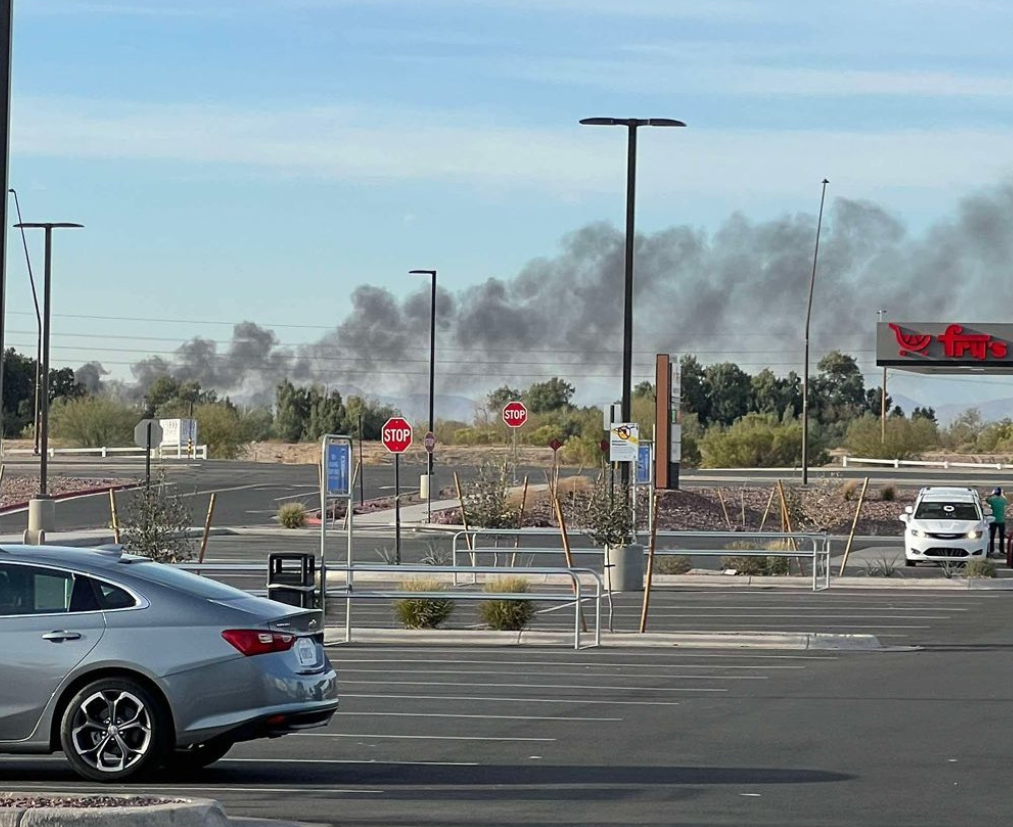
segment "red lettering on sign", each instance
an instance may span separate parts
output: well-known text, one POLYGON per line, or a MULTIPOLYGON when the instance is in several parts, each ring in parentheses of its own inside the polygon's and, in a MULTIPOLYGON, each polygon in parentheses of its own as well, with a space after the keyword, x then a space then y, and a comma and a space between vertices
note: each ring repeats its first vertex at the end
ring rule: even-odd
POLYGON ((1008 356, 1009 347, 1007 342, 994 339, 990 334, 965 333, 962 325, 949 323, 944 333, 934 337, 930 334, 906 333, 896 324, 890 323, 889 326, 894 333, 898 346, 898 352, 901 357, 914 356, 926 356, 930 344, 935 338, 943 347, 944 357, 952 359, 960 359, 971 358, 983 362, 989 358, 1004 359, 1008 356))

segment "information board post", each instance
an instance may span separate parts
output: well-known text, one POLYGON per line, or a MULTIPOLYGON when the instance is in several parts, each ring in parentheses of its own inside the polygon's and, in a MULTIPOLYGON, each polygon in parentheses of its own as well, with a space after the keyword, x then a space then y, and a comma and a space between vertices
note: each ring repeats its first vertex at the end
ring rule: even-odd
MULTIPOLYGON (((327 434, 322 441, 321 472, 320 559, 320 607, 322 612, 326 612, 327 569, 326 562, 327 514, 328 500, 345 500, 348 515, 346 563, 348 570, 346 577, 346 590, 350 592, 352 587, 353 541, 352 475, 351 470, 353 450, 350 436, 327 434)), ((346 599, 346 635, 351 636, 351 597, 346 599)))

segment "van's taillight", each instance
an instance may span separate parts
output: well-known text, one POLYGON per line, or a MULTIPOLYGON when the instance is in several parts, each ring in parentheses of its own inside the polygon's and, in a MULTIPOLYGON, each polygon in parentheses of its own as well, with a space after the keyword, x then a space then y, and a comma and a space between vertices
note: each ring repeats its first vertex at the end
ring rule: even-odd
POLYGON ((282 652, 290 650, 295 643, 296 637, 290 634, 268 632, 256 630, 227 630, 222 632, 222 637, 244 655, 249 656, 275 652, 282 652))

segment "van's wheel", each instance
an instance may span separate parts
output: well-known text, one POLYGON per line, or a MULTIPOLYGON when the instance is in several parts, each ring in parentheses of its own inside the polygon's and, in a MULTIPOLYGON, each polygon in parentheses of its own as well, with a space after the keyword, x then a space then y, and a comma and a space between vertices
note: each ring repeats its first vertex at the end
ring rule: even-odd
POLYGON ((159 766, 167 750, 170 734, 169 718, 161 702, 140 684, 128 678, 108 678, 92 682, 76 693, 67 706, 62 717, 60 732, 61 747, 75 771, 85 778, 102 782, 117 782, 136 777, 159 766))
POLYGON ((226 739, 219 739, 191 746, 187 748, 170 751, 164 761, 164 766, 171 771, 183 772, 189 770, 201 769, 209 766, 224 757, 234 745, 233 741, 226 739))
POLYGON ((914 560, 909 559, 905 559, 905 565, 908 567, 915 567, 916 565, 916 561, 914 560))

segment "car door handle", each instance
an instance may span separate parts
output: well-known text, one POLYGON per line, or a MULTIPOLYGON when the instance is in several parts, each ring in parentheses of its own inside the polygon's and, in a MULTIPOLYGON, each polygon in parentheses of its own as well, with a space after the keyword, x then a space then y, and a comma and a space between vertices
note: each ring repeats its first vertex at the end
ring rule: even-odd
POLYGON ((82 635, 76 632, 62 630, 43 634, 42 639, 53 642, 61 642, 71 640, 77 640, 81 639, 82 635))

